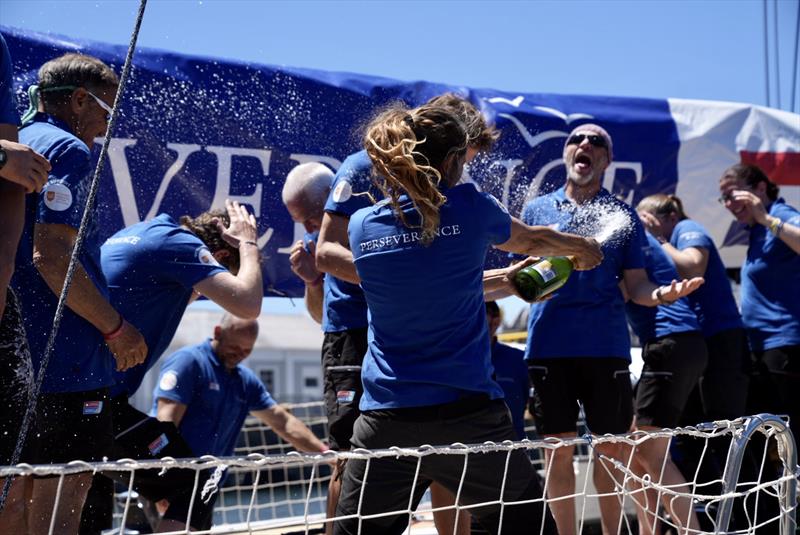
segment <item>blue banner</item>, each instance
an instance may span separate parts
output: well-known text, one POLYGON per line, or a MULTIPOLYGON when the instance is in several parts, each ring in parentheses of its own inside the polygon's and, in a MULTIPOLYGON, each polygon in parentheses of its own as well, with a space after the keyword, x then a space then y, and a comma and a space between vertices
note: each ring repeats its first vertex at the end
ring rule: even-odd
MULTIPOLYGON (((264 258, 265 295, 302 295, 302 286, 289 269, 288 249, 303 231, 293 224, 281 201, 280 191, 287 173, 297 164, 315 159, 336 168, 347 155, 360 149, 359 130, 381 106, 400 99, 413 107, 444 91, 458 92, 476 104, 503 133, 494 151, 478 157, 468 168, 468 178, 506 204, 512 214, 519 214, 525 201, 538 193, 551 191, 564 183, 565 175, 561 154, 567 133, 583 121, 600 123, 614 139, 614 161, 607 172, 604 185, 630 203, 654 192, 674 192, 678 181, 679 136, 668 100, 540 94, 522 94, 421 82, 405 82, 369 76, 263 65, 176 54, 144 48, 137 49, 104 173, 95 217, 106 235, 159 213, 195 215, 212 207, 221 207, 227 197, 250 205, 258 218, 260 244, 264 258)), ((77 51, 95 56, 121 71, 126 47, 36 33, 2 27, 13 59, 21 112, 27 105, 26 88, 34 82, 39 65, 64 53, 77 51)), ((499 255, 490 264, 504 261, 499 255)))

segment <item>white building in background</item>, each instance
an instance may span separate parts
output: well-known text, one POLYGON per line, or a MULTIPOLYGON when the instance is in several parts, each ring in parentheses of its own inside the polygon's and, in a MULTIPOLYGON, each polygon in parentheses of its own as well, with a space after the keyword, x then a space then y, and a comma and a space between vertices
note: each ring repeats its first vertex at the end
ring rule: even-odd
MULTIPOLYGON (((322 400, 323 386, 320 355, 323 336, 320 326, 306 314, 262 314, 259 318, 259 334, 253 353, 242 363, 253 370, 264 383, 268 390, 279 403, 314 401, 322 400)), ((213 335, 213 330, 222 316, 222 311, 189 308, 186 312, 170 345, 162 359, 182 347, 199 343, 213 335)), ((131 399, 133 405, 148 413, 152 406, 152 393, 158 377, 161 360, 146 375, 141 387, 131 399)))

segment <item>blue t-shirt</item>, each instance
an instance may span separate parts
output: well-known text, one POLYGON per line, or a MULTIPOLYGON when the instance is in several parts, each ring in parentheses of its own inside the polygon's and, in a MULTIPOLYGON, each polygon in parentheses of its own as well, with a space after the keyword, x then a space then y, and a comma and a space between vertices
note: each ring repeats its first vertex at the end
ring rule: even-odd
POLYGON ((602 189, 591 200, 579 205, 568 199, 563 187, 557 191, 535 198, 526 205, 523 211, 523 221, 529 225, 546 225, 561 231, 588 237, 606 236, 601 245, 604 258, 601 264, 592 270, 573 272, 564 286, 549 300, 531 305, 528 323, 528 343, 526 349, 526 359, 574 357, 615 357, 630 360, 630 342, 623 299, 619 286, 625 270, 644 268, 644 230, 638 216, 629 206, 602 189))
POLYGON ((0 124, 6 124, 19 125, 19 118, 13 84, 13 66, 10 54, 5 40, 0 33, 0 124))
MULTIPOLYGON (((752 349, 758 351, 791 345, 800 344, 800 257, 779 238, 774 236, 762 225, 751 226, 747 258, 741 270, 741 300, 743 320, 752 349)), ((783 199, 778 199, 769 206, 769 214, 795 226, 800 226, 800 211, 786 204, 783 199)))
POLYGON ((524 425, 524 414, 529 396, 530 386, 527 365, 524 359, 524 351, 515 348, 498 342, 494 340, 491 346, 491 358, 495 373, 494 378, 503 390, 506 404, 510 411, 514 428, 519 441, 525 438, 524 425))
POLYGON ((194 285, 214 275, 227 271, 214 258, 207 246, 195 234, 177 224, 168 214, 162 214, 153 219, 133 225, 116 233, 104 243, 101 249, 102 268, 107 281, 112 304, 125 318, 141 332, 148 346, 148 354, 144 363, 123 372, 115 372, 116 385, 111 390, 112 397, 124 393, 131 396, 139 387, 146 373, 168 347, 192 295, 194 285))
MULTIPOLYGON (((349 218, 358 210, 373 205, 373 199, 377 199, 371 180, 372 163, 364 149, 347 157, 338 170, 331 185, 331 191, 325 205, 326 212, 349 218)), ((367 306, 363 291, 359 285, 350 283, 326 274, 324 281, 324 294, 322 327, 324 332, 334 332, 367 327, 367 306)))
POLYGON ((510 216, 493 197, 479 192, 469 183, 445 190, 447 201, 440 209, 440 225, 438 235, 429 245, 421 245, 419 228, 412 228, 420 219, 411 202, 401 196, 403 212, 410 227, 405 226, 397 219, 388 201, 360 210, 350 218, 349 239, 369 308, 368 349, 362 367, 363 396, 360 403, 361 410, 438 405, 454 401, 469 395, 487 394, 493 399, 503 398, 502 390, 493 378, 482 283, 483 265, 489 245, 507 242, 510 236, 510 216))
MULTIPOLYGON (((68 125, 54 117, 39 112, 19 133, 20 142, 29 146, 49 160, 52 166, 47 183, 41 193, 26 196, 25 225, 16 257, 16 265, 13 283, 20 299, 33 362, 38 372, 54 317, 58 297, 47 285, 32 262, 34 227, 35 223, 67 225, 78 231, 90 188, 92 167, 89 147, 70 132, 68 125)), ((112 384, 112 372, 115 362, 100 333, 97 329, 66 306, 42 387, 42 392, 73 392, 95 390, 112 384)), ((86 273, 103 296, 107 297, 106 283, 100 267, 100 240, 95 218, 91 218, 79 258, 86 273)))
POLYGON ((684 250, 690 247, 707 249, 709 256, 706 271, 704 275, 705 283, 688 297, 699 322, 705 337, 709 337, 726 330, 743 327, 742 322, 722 260, 712 239, 704 227, 692 220, 686 219, 679 222, 673 230, 670 240, 671 245, 679 250, 684 250))
MULTIPOLYGON (((629 323, 641 342, 642 346, 656 339, 672 334, 700 330, 699 324, 687 298, 682 298, 667 306, 661 305, 654 307, 641 306, 630 300, 626 305, 629 323)), ((669 285, 674 280, 680 280, 677 270, 672 260, 659 243, 650 233, 646 231, 647 245, 644 251, 645 257, 645 267, 649 280, 658 285, 669 285)))
POLYGON ((164 398, 186 405, 187 409, 179 425, 179 431, 196 456, 208 455, 229 456, 233 454, 239 433, 249 412, 272 408, 276 403, 262 383, 251 370, 239 364, 232 370, 227 370, 212 350, 210 339, 202 343, 182 348, 168 357, 163 363, 158 383, 153 392, 153 415, 156 414, 158 398, 164 398))

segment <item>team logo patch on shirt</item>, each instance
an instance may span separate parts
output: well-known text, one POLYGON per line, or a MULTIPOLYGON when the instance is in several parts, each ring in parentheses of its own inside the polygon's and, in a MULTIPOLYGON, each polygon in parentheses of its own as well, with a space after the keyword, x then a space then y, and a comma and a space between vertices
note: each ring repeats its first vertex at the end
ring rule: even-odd
POLYGON ((220 390, 220 386, 218 383, 214 382, 209 382, 209 390, 219 391, 220 390))
POLYGON ((348 403, 352 403, 355 397, 356 392, 351 390, 342 390, 337 392, 337 401, 339 404, 348 403))
POLYGON ((103 407, 103 401, 85 401, 83 404, 83 415, 96 415, 101 414, 103 407))
POLYGON ((161 452, 169 443, 169 441, 166 435, 162 433, 161 435, 148 445, 148 449, 153 456, 154 456, 161 452))
POLYGON ((54 211, 63 211, 68 209, 72 204, 73 200, 73 196, 71 191, 68 187, 61 183, 48 183, 43 190, 41 194, 46 207, 54 211))
POLYGON ((169 391, 173 389, 177 386, 178 378, 176 372, 172 371, 167 371, 161 378, 159 384, 159 388, 164 391, 169 391))
POLYGON ((209 265, 220 266, 220 265, 208 248, 209 247, 203 246, 199 246, 196 251, 196 255, 198 259, 201 263, 209 265))
POLYGON ((335 202, 340 203, 345 202, 351 198, 352 194, 352 187, 350 183, 346 180, 342 180, 336 187, 333 192, 332 198, 335 202))

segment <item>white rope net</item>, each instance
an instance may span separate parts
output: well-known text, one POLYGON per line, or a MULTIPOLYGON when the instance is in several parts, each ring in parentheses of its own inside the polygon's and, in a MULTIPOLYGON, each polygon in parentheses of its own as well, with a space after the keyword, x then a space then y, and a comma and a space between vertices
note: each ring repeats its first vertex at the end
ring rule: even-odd
MULTIPOLYGON (((74 462, 64 465, 0 467, 0 476, 66 475, 84 472, 118 472, 134 474, 138 470, 188 468, 196 471, 194 494, 202 500, 200 472, 207 469, 229 472, 219 491, 212 530, 192 533, 320 533, 324 525, 326 492, 331 475, 331 463, 339 458, 367 460, 367 479, 371 460, 406 457, 419 464, 428 455, 454 455, 468 463, 471 454, 525 450, 547 486, 548 472, 544 452, 575 446, 574 466, 577 474, 575 493, 557 499, 574 498, 578 534, 599 523, 597 499, 611 495, 623 506, 617 529, 619 533, 666 533, 795 534, 799 469, 792 435, 781 418, 764 415, 753 417, 673 429, 614 436, 583 436, 568 440, 552 439, 470 445, 428 446, 371 451, 363 450, 312 455, 296 453, 267 427, 253 419, 247 421, 241 433, 234 458, 163 459, 158 461, 74 462), (637 450, 652 442, 674 451, 679 442, 690 442, 699 453, 692 463, 693 472, 682 485, 670 485, 663 480, 667 456, 659 473, 644 474, 636 465, 637 450), (613 493, 601 494, 594 489, 591 474, 595 466, 607 472, 615 481, 613 493), (698 521, 693 525, 685 518, 675 518, 672 513, 680 502, 690 503, 698 521), (597 453, 598 444, 620 444, 625 454, 613 459, 597 453), (723 450, 724 466, 710 478, 706 476, 718 450, 723 450)), ((146 533, 136 493, 117 484, 115 533, 123 533, 122 524, 146 533)), ((416 512, 406 509, 359 517, 363 520, 402 513, 407 516, 409 534, 437 533, 429 521, 432 511, 430 502, 423 501, 416 512)), ((288 407, 321 437, 326 437, 326 421, 322 403, 308 403, 288 407)), ((499 499, 469 506, 455 505, 439 508, 465 512, 484 505, 521 503, 499 499)), ((545 533, 544 519, 531 519, 529 533, 545 533)), ((555 500, 543 497, 533 500, 551 503, 555 500)), ((410 488, 408 504, 412 503, 410 488)))

